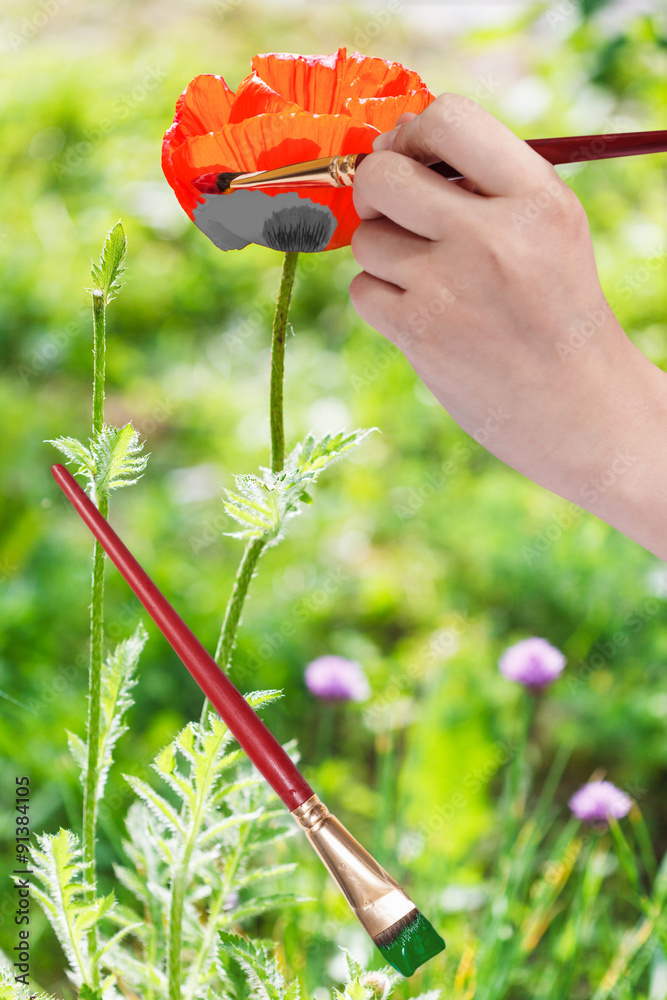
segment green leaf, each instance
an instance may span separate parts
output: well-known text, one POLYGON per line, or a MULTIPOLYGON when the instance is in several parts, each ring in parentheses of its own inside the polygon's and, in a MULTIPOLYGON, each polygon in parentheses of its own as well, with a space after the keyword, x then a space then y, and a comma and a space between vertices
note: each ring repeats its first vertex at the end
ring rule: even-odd
POLYGON ((156 818, 177 834, 183 834, 183 827, 179 815, 172 805, 161 796, 146 782, 136 777, 124 774, 123 776, 135 793, 148 807, 156 818))
POLYGON ((84 901, 82 877, 85 866, 81 861, 81 851, 77 836, 69 830, 61 829, 57 835, 42 835, 37 837, 38 847, 31 848, 31 856, 35 874, 42 887, 32 886, 32 894, 38 900, 51 924, 69 963, 71 973, 76 983, 89 982, 91 972, 86 931, 101 920, 116 905, 113 893, 108 896, 97 898, 91 903, 84 901))
POLYGON ((103 1000, 102 993, 84 984, 80 989, 79 994, 80 1000, 103 1000))
MULTIPOLYGON (((130 693, 136 682, 135 673, 138 661, 148 636, 141 622, 133 635, 119 643, 103 664, 101 680, 101 727, 97 767, 98 779, 95 800, 101 801, 112 760, 114 747, 118 740, 129 728, 123 722, 125 713, 134 702, 130 693)), ((87 766, 88 744, 73 734, 68 733, 68 744, 75 761, 80 767, 82 782, 85 788, 87 766)))
POLYGON ((30 987, 16 981, 14 976, 14 972, 7 969, 0 969, 0 1000, 55 1000, 52 996, 44 993, 35 991, 30 987))
POLYGON ((58 449, 67 459, 67 464, 74 462, 79 463, 74 474, 85 476, 88 481, 88 494, 96 503, 101 496, 110 494, 113 490, 136 483, 145 469, 149 456, 141 454, 145 443, 140 441, 138 434, 129 422, 124 428, 117 428, 106 425, 102 427, 101 431, 89 440, 89 448, 76 439, 65 437, 45 441, 58 449))
POLYGON ((124 264, 126 255, 127 243, 123 228, 120 221, 107 233, 106 238, 101 251, 99 264, 92 263, 91 276, 95 286, 90 290, 93 294, 97 293, 103 295, 105 305, 112 301, 121 287, 120 278, 125 269, 124 264))
POLYGON ((246 973, 251 990, 251 997, 263 1000, 288 1000, 288 990, 292 990, 290 996, 295 997, 293 989, 285 980, 275 959, 271 954, 275 947, 273 942, 258 940, 250 940, 229 932, 221 931, 218 936, 222 946, 236 961, 246 973))
POLYGON ((310 504, 313 500, 305 487, 315 484, 321 472, 365 440, 376 428, 356 430, 350 433, 328 434, 317 440, 311 433, 287 456, 283 471, 276 473, 267 468, 261 468, 262 477, 251 475, 234 475, 236 490, 224 489, 223 504, 227 512, 242 527, 240 531, 225 533, 232 537, 243 539, 260 538, 270 545, 280 541, 287 519, 299 513, 302 503, 310 504))

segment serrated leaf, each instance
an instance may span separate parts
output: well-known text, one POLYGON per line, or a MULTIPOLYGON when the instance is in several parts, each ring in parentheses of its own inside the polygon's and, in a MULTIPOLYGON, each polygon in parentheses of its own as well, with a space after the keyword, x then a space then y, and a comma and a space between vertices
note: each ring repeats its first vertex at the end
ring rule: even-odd
POLYGON ((65 730, 67 736, 69 749, 75 762, 80 769, 83 780, 85 784, 85 776, 87 765, 87 747, 83 740, 77 735, 72 733, 68 730, 65 730))
POLYGON ((55 1000, 52 996, 44 993, 35 991, 30 987, 16 981, 13 970, 3 969, 0 969, 0 1000, 55 1000))
POLYGON ((356 961, 347 949, 341 947, 341 950, 345 957, 349 979, 352 979, 363 974, 364 970, 360 964, 356 961))
MULTIPOLYGON (((299 1000, 298 986, 285 983, 271 953, 272 945, 254 942, 244 952, 243 938, 233 938, 242 953, 229 960, 218 937, 220 929, 266 911, 300 904, 301 900, 290 893, 257 894, 274 879, 294 871, 291 865, 266 866, 256 855, 273 842, 286 836, 277 821, 289 823, 289 833, 296 833, 284 809, 272 808, 276 796, 257 776, 244 752, 231 742, 233 737, 216 712, 210 711, 204 724, 188 723, 152 762, 155 773, 172 788, 180 803, 176 809, 147 783, 135 779, 132 783, 141 800, 130 808, 127 825, 130 840, 123 843, 131 865, 115 867, 117 879, 139 900, 137 912, 123 912, 116 924, 134 925, 140 911, 151 916, 131 943, 120 940, 108 952, 127 984, 140 996, 149 992, 147 973, 132 954, 139 948, 148 956, 145 965, 165 971, 168 947, 165 934, 173 904, 173 888, 179 877, 184 888, 182 932, 181 993, 188 1000, 202 1000, 210 995, 217 1000, 231 1000, 232 982, 239 981, 239 997, 252 1000, 299 1000)), ((281 696, 279 691, 260 691, 246 695, 246 701, 258 711, 281 696)), ((166 991, 150 985, 154 996, 163 996, 166 991)))
POLYGON ((90 979, 90 964, 86 930, 99 922, 113 907, 115 901, 113 895, 97 898, 90 904, 84 900, 82 877, 85 865, 80 859, 81 853, 78 838, 70 830, 62 829, 56 835, 37 835, 38 846, 30 849, 34 872, 42 887, 32 886, 32 894, 40 903, 53 928, 70 965, 70 976, 79 987, 90 979))
POLYGON ((250 996, 259 1000, 286 1000, 286 991, 290 988, 283 976, 275 959, 271 954, 275 947, 273 942, 246 939, 234 934, 222 931, 218 933, 221 945, 238 963, 245 971, 252 991, 250 996))
POLYGON ((95 287, 89 291, 103 295, 105 306, 114 299, 121 287, 120 278, 125 269, 124 265, 127 247, 126 239, 122 225, 120 221, 107 233, 100 255, 100 259, 97 265, 92 262, 91 275, 95 287))
POLYGON ((140 441, 139 436, 130 422, 124 427, 119 429, 105 424, 100 431, 90 439, 88 448, 75 438, 63 437, 45 441, 58 449, 67 459, 67 464, 74 462, 79 463, 74 475, 84 475, 88 482, 88 494, 94 502, 99 502, 100 497, 109 495, 113 490, 136 483, 145 469, 149 456, 142 454, 144 443, 140 441))
POLYGON ((178 834, 183 834, 183 828, 180 817, 172 805, 161 796, 146 782, 141 779, 124 774, 123 776, 135 793, 147 806, 156 817, 173 831, 178 834))
POLYGON ((226 532, 229 536, 248 540, 254 538, 262 539, 268 546, 280 541, 287 520, 298 513, 303 503, 312 504, 312 499, 306 488, 314 484, 322 471, 365 440, 376 428, 356 430, 348 434, 342 432, 317 439, 311 434, 298 444, 286 458, 284 469, 276 474, 267 468, 261 468, 262 478, 252 475, 234 475, 236 491, 223 490, 223 504, 227 512, 241 527, 242 531, 226 532))
MULTIPOLYGON (((108 655, 103 665, 101 679, 101 711, 99 749, 97 767, 98 778, 96 792, 97 802, 102 799, 106 782, 113 758, 113 749, 119 738, 126 732, 128 727, 124 723, 124 714, 134 702, 130 693, 136 682, 135 673, 138 661, 148 636, 141 622, 132 636, 118 643, 113 652, 108 655)), ((87 769, 88 743, 68 732, 68 742, 71 753, 80 768, 82 782, 85 787, 87 769)))
POLYGON ((271 866, 257 869, 251 873, 238 879, 237 886, 244 887, 265 879, 272 878, 276 878, 296 871, 298 866, 294 863, 287 863, 287 864, 271 866))
POLYGON ((245 699, 250 706, 256 710, 279 700, 283 695, 283 689, 271 689, 250 693, 245 696, 245 699))

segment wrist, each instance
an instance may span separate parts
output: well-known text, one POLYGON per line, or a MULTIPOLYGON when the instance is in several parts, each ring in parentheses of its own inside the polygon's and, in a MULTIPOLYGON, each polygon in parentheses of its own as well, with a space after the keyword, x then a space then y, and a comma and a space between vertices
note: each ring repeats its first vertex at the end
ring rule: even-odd
POLYGON ((618 354, 605 396, 605 404, 599 408, 595 422, 600 430, 600 440, 604 442, 594 462, 570 484, 568 498, 607 522, 661 558, 667 560, 667 374, 653 364, 626 338, 624 349, 618 354))

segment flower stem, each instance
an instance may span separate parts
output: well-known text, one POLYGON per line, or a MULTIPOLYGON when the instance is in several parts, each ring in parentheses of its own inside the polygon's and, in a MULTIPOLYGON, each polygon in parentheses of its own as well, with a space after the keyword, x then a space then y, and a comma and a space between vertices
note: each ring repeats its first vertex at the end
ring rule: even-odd
POLYGON ((288 315, 299 254, 298 252, 286 252, 283 262, 279 289, 274 316, 272 335, 270 395, 271 449, 271 468, 274 473, 282 470, 284 463, 285 442, 284 437, 283 396, 285 341, 288 315))
MULTIPOLYGON (((88 722, 87 729, 88 739, 83 814, 83 860, 86 864, 83 877, 86 902, 92 902, 95 896, 96 871, 95 866, 95 841, 97 817, 97 790, 98 780, 101 704, 101 682, 103 651, 103 613, 105 553, 100 543, 96 541, 94 549, 92 581, 88 722)), ((94 346, 93 400, 92 428, 94 437, 102 430, 104 415, 105 353, 105 297, 98 289, 92 293, 94 346)), ((93 987, 99 987, 99 971, 97 965, 97 930, 94 922, 87 933, 93 973, 93 987)), ((103 518, 108 516, 109 500, 107 493, 93 498, 103 518)))
MULTIPOLYGON (((270 391, 271 468, 274 473, 282 471, 285 451, 283 403, 284 358, 287 323, 299 252, 286 252, 284 257, 279 288, 276 301, 272 332, 270 391)), ((216 661, 223 670, 228 670, 243 607, 258 560, 266 544, 266 538, 251 538, 247 544, 240 562, 225 612, 220 636, 215 656, 216 661)), ((204 725, 209 709, 209 701, 205 699, 202 709, 200 722, 204 725)))
POLYGON ((238 568, 232 591, 226 609, 215 658, 224 671, 228 668, 243 606, 255 568, 266 543, 263 538, 253 538, 247 544, 238 568))
POLYGON ((101 290, 97 289, 92 291, 94 347, 93 394, 93 436, 102 430, 104 415, 105 361, 106 344, 105 339, 105 310, 106 306, 104 294, 101 290))

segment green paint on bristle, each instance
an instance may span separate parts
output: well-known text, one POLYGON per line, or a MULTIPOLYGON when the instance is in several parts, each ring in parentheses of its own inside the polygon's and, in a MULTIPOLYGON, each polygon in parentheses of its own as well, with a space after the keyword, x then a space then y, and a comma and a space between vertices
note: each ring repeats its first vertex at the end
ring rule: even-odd
POLYGON ((445 949, 445 942, 422 913, 418 912, 416 919, 400 932, 392 943, 383 946, 377 945, 379 950, 387 961, 400 973, 407 977, 411 976, 420 966, 445 949))

